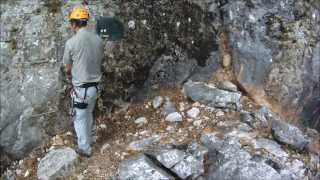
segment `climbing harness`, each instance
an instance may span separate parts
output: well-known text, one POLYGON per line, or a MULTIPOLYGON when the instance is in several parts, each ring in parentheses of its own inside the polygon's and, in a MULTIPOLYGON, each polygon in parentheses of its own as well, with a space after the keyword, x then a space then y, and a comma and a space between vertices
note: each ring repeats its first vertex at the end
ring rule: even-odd
POLYGON ((95 82, 93 83, 87 83, 80 86, 78 87, 80 88, 84 88, 84 94, 83 98, 79 95, 75 89, 75 88, 73 85, 70 91, 70 95, 72 99, 71 104, 71 110, 70 115, 73 117, 75 114, 75 108, 82 109, 86 109, 88 107, 88 103, 86 101, 87 96, 87 92, 88 88, 93 87, 95 87, 98 94, 99 90, 98 86, 100 84, 96 82, 95 82), (79 98, 80 102, 76 101, 77 98, 78 100, 79 98))

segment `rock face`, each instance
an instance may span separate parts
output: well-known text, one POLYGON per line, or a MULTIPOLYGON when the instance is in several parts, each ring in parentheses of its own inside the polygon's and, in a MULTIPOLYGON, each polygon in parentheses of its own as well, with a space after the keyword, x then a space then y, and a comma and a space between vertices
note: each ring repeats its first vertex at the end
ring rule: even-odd
POLYGON ((52 150, 42 159, 41 160, 38 166, 37 175, 39 179, 44 180, 50 180, 62 178, 66 178, 72 174, 75 170, 78 162, 78 156, 74 150, 70 148, 63 148, 65 149, 60 149, 52 150))
MULTIPOLYGON (((318 39, 320 27, 320 16, 319 11, 320 5, 318 1, 314 1, 306 2, 302 0, 290 1, 281 0, 279 1, 268 1, 254 0, 249 3, 245 1, 230 1, 223 6, 223 23, 229 31, 229 36, 233 57, 233 63, 238 83, 258 102, 263 103, 263 98, 271 98, 283 107, 283 112, 290 113, 300 112, 304 105, 309 102, 309 97, 319 97, 320 88, 319 84, 320 66, 319 41, 318 39)), ((292 119, 299 116, 291 116, 292 119)))
MULTIPOLYGON (((181 86, 189 79, 197 81, 209 81, 213 73, 218 72, 220 59, 227 60, 226 67, 233 69, 239 90, 244 90, 259 103, 271 106, 280 105, 279 111, 292 117, 300 117, 309 126, 319 125, 318 118, 295 115, 307 104, 320 95, 320 45, 319 41, 320 21, 320 1, 288 0, 271 1, 255 0, 222 1, 206 0, 176 1, 166 0, 152 1, 144 0, 120 1, 99 0, 88 2, 91 16, 90 26, 94 25, 96 17, 101 15, 116 16, 125 24, 124 39, 106 43, 106 60, 102 66, 105 76, 102 85, 107 89, 102 96, 102 105, 107 104, 110 96, 127 100, 140 95, 148 96, 150 89, 172 86, 181 86), (230 50, 230 54, 218 50, 222 43, 218 31, 228 34, 226 40, 230 50)), ((64 91, 60 70, 64 42, 72 35, 67 17, 71 8, 82 3, 82 0, 66 1, 53 0, 49 1, 33 0, 21 0, 19 1, 1 1, 1 12, 0 71, 1 75, 0 96, 1 100, 0 129, 0 145, 1 153, 5 153, 16 159, 20 159, 56 132, 67 128, 71 123, 67 115, 66 98, 60 93, 64 91)), ((233 86, 227 87, 228 91, 221 90, 202 83, 188 83, 184 85, 188 97, 209 106, 223 108, 240 109, 240 94, 232 91, 237 89, 233 86)), ((256 126, 257 115, 253 114, 254 122, 251 126, 256 128, 265 126, 263 117, 256 126)), ((177 111, 168 107, 165 115, 177 111)), ((310 114, 309 110, 304 112, 310 114)))
MULTIPOLYGON (((7 153, 11 158, 18 159, 22 158, 35 148, 44 142, 51 136, 70 127, 71 123, 68 113, 67 100, 64 93, 63 75, 61 72, 61 63, 64 46, 64 42, 74 34, 69 30, 68 13, 74 6, 82 3, 82 1, 63 2, 58 0, 48 1, 42 1, 38 0, 26 1, 23 0, 19 1, 1 1, 1 12, 0 71, 1 75, 0 94, 1 103, 0 107, 1 111, 0 118, 0 145, 1 153, 7 153)), ((103 14, 103 2, 98 2, 91 6, 89 6, 95 10, 91 13, 93 18, 98 14, 103 14)), ((90 21, 90 26, 94 24, 94 21, 90 21)))
POLYGON ((58 28, 55 24, 59 21, 63 22, 63 15, 58 14, 54 17, 47 14, 51 13, 56 14, 46 7, 46 3, 38 1, 18 1, 13 3, 5 3, 0 6, 4 8, 1 14, 1 84, 0 88, 1 94, 0 140, 0 145, 4 151, 14 158, 21 158, 35 147, 42 143, 46 136, 45 129, 52 128, 51 133, 58 129, 60 123, 66 122, 63 112, 59 112, 57 105, 60 102, 58 97, 60 64, 59 64, 61 53, 61 37, 58 28), (33 116, 36 114, 46 113, 52 112, 42 116, 33 116), (25 22, 23 19, 29 19, 25 22))
POLYGON ((185 83, 184 88, 185 95, 194 101, 197 101, 206 105, 213 107, 223 108, 240 109, 240 102, 241 94, 239 93, 231 92, 222 90, 215 87, 213 87, 204 83, 196 82, 188 81, 190 82, 185 83))

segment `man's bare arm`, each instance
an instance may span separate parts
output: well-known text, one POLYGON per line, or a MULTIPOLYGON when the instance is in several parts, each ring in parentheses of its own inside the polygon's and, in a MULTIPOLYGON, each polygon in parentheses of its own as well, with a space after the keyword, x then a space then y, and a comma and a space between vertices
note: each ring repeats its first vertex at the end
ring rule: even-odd
POLYGON ((72 65, 70 64, 66 64, 64 65, 65 71, 65 72, 67 80, 71 80, 71 73, 72 65))

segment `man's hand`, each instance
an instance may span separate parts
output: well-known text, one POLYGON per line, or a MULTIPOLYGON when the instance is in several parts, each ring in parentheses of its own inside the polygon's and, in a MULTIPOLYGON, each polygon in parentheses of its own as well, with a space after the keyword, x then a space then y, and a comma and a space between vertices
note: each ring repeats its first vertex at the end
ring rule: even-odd
POLYGON ((71 73, 72 65, 68 64, 66 64, 65 67, 65 72, 68 84, 69 83, 71 83, 71 79, 72 79, 71 73))

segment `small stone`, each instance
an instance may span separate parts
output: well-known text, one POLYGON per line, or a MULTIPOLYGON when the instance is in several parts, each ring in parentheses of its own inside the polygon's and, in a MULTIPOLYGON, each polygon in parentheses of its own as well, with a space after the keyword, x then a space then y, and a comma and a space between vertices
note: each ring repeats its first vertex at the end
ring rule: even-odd
POLYGON ((197 127, 200 127, 202 123, 202 120, 197 120, 193 122, 193 125, 197 127))
POLYGON ((222 64, 224 68, 230 67, 231 63, 231 55, 227 53, 228 54, 224 54, 223 56, 223 60, 222 64))
POLYGON ((191 123, 192 121, 193 123, 193 119, 191 118, 187 118, 187 122, 191 123))
POLYGON ((202 105, 198 102, 196 102, 191 105, 194 107, 200 107, 202 105))
POLYGON ((197 108, 194 107, 188 111, 187 112, 188 117, 195 119, 197 118, 200 113, 200 110, 197 108))
POLYGON ((108 148, 109 149, 111 147, 110 144, 107 143, 103 145, 100 150, 100 154, 104 154, 108 148))
POLYGON ((100 124, 99 127, 101 129, 106 129, 107 127, 107 125, 105 124, 100 124))
POLYGON ((70 144, 70 141, 66 140, 64 140, 64 145, 66 145, 70 144))
POLYGON ((172 112, 174 113, 170 113, 165 119, 166 121, 173 122, 181 122, 182 121, 182 117, 180 113, 176 112, 172 112))
POLYGON ((21 169, 17 169, 16 172, 17 175, 21 175, 22 174, 22 170, 21 169))
POLYGON ((174 127, 170 126, 169 126, 165 129, 170 132, 174 131, 174 127))
POLYGON ((134 121, 134 122, 139 125, 142 125, 147 123, 148 122, 146 118, 145 117, 141 117, 137 119, 134 121))
POLYGON ((152 102, 152 105, 154 109, 156 109, 160 107, 163 103, 163 97, 159 96, 158 96, 154 98, 152 102))
POLYGON ((129 29, 135 29, 135 21, 131 20, 128 22, 128 25, 129 29))
POLYGON ((27 170, 24 175, 25 178, 29 176, 30 175, 30 171, 28 170, 27 170))
POLYGON ((179 105, 179 111, 181 111, 181 112, 185 110, 186 109, 185 104, 186 103, 180 102, 179 105))
POLYGON ((219 110, 216 114, 216 117, 219 117, 224 116, 224 112, 219 110))
POLYGON ((72 132, 69 131, 65 134, 68 136, 72 136, 73 135, 72 132))
POLYGON ((52 142, 53 140, 52 145, 55 146, 63 146, 64 144, 64 142, 62 138, 60 137, 62 136, 57 135, 53 137, 52 142))

